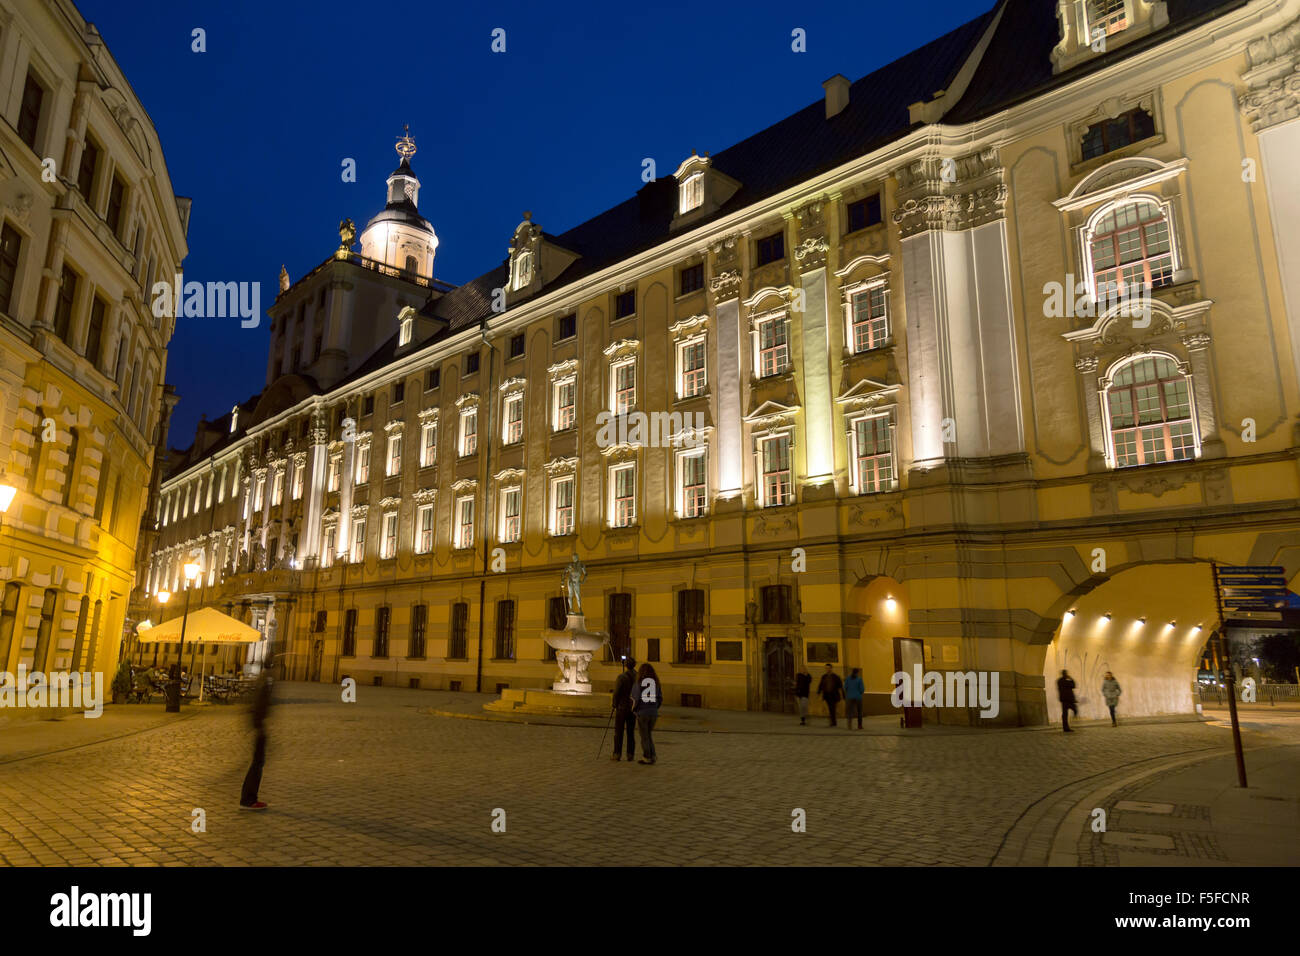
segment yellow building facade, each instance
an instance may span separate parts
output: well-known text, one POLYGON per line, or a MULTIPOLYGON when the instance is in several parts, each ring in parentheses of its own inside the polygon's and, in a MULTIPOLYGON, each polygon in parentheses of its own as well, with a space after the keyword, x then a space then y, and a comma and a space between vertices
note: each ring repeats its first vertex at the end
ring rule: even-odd
POLYGON ((157 442, 171 320, 153 318, 148 290, 156 277, 173 276, 185 256, 189 200, 174 195, 153 125, 97 33, 69 2, 18 2, 0 9, 0 276, 0 483, 14 492, 0 523, 0 672, 102 671, 106 689, 118 661, 128 603, 135 581, 137 540, 157 442))
POLYGON ((340 251, 276 300, 268 389, 177 459, 162 486, 147 591, 178 586, 180 563, 199 553, 206 567, 199 599, 257 622, 292 678, 470 690, 549 686, 558 675, 541 633, 563 619, 559 569, 576 553, 588 567, 583 603, 588 625, 611 633, 611 655, 591 673, 600 688, 611 685, 621 653, 655 662, 673 704, 788 711, 795 669, 863 669, 869 712, 890 713, 895 671, 976 672, 997 678, 996 715, 945 702, 927 720, 1031 725, 1060 718, 1051 681, 1065 667, 1079 680, 1084 716, 1101 716, 1099 682, 1107 669, 1123 684, 1127 714, 1190 712, 1197 659, 1218 618, 1209 563, 1281 565, 1293 587, 1300 567, 1297 413, 1300 407, 1300 192, 1288 170, 1300 138, 1294 66, 1300 2, 1004 1, 974 21, 855 82, 833 76, 820 101, 730 149, 689 158, 618 207, 557 236, 524 215, 502 266, 457 289, 433 281, 432 229, 415 211, 409 145, 356 255, 346 234, 340 251), (325 354, 364 322, 387 329, 389 338, 370 354, 325 354), (393 222, 414 255, 374 239, 393 222), (381 276, 383 304, 360 306, 361 290, 381 276))

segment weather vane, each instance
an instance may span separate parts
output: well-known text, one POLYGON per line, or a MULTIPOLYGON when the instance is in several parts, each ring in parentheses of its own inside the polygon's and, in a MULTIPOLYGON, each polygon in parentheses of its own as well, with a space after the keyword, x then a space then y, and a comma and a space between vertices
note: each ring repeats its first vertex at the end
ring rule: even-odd
POLYGON ((404 124, 404 136, 398 139, 395 148, 397 152, 404 160, 409 161, 410 157, 414 155, 416 151, 416 146, 413 139, 409 136, 409 124, 404 124))

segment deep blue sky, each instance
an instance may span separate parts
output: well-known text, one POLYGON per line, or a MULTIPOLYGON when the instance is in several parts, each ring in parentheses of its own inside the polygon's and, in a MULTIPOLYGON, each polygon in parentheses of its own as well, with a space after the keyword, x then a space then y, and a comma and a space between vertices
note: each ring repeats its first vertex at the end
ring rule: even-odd
MULTIPOLYGON (((628 198, 641 186, 641 159, 654 157, 662 178, 693 150, 715 153, 822 97, 821 82, 837 72, 855 79, 986 11, 994 0, 804 3, 758 0, 650 5, 628 0, 513 3, 345 2, 77 0, 83 15, 96 24, 158 129, 175 191, 193 198, 186 281, 261 281, 263 310, 273 301, 282 262, 295 280, 328 257, 338 244, 337 223, 348 215, 361 227, 384 203, 384 180, 397 164, 393 144, 407 122, 419 148, 412 165, 421 179, 420 208, 439 234, 435 276, 453 283, 467 282, 500 263, 524 209, 555 235, 628 198), (357 183, 344 184, 339 173, 345 156, 357 160, 357 183), (491 53, 491 32, 498 26, 507 30, 507 52, 491 53), (191 53, 191 30, 206 29, 207 53, 191 53), (806 30, 807 53, 791 52, 791 32, 806 30)), ((171 344, 167 378, 181 395, 170 436, 173 447, 188 447, 200 414, 214 418, 262 388, 265 375, 268 320, 242 330, 237 319, 183 319, 171 344)))

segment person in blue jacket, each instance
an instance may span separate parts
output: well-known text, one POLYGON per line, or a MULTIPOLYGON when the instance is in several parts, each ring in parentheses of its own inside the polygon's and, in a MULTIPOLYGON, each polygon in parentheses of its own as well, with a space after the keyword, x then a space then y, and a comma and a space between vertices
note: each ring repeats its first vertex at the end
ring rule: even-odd
POLYGON ((637 763, 648 765, 656 764, 656 752, 652 736, 652 732, 663 700, 662 687, 657 674, 649 662, 642 664, 637 673, 637 682, 633 689, 634 703, 634 710, 641 741, 642 756, 637 763))
POLYGON ((853 668, 850 677, 845 681, 844 689, 846 704, 846 726, 851 728, 854 714, 857 718, 857 729, 863 729, 863 707, 864 683, 860 675, 860 668, 853 668))

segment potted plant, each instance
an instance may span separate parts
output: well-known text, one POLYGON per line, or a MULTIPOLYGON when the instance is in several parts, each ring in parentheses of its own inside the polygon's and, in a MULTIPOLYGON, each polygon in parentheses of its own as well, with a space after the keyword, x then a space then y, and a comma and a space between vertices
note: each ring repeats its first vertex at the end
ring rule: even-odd
POLYGON ((125 703, 132 688, 132 682, 130 666, 128 661, 122 659, 112 681, 112 702, 116 704, 125 703))

